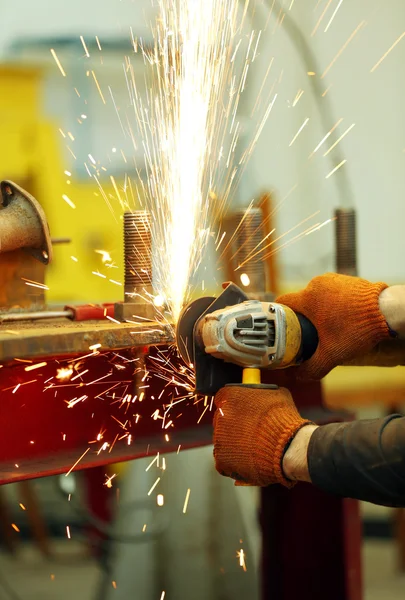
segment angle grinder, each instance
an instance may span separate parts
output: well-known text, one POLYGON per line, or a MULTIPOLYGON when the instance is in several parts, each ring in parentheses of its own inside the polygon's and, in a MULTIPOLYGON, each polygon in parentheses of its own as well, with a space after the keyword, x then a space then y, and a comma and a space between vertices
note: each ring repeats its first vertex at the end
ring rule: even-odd
POLYGON ((213 395, 222 387, 231 383, 260 384, 260 370, 284 368, 295 365, 310 358, 316 350, 318 343, 317 331, 311 322, 302 315, 296 313, 282 304, 249 299, 247 295, 233 283, 225 283, 223 292, 216 298, 210 297, 202 297, 192 302, 183 308, 178 321, 176 331, 176 340, 179 352, 185 362, 193 365, 195 372, 195 392, 206 395, 213 395))

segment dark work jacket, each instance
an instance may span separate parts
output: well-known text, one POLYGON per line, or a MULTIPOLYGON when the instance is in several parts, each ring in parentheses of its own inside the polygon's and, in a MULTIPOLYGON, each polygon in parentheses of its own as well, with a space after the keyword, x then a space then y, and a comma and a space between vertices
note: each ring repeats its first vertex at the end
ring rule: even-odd
POLYGON ((309 474, 314 485, 330 493, 341 496, 355 498, 386 506, 405 507, 405 418, 397 414, 386 418, 324 425, 315 430, 310 440, 308 451, 309 474))

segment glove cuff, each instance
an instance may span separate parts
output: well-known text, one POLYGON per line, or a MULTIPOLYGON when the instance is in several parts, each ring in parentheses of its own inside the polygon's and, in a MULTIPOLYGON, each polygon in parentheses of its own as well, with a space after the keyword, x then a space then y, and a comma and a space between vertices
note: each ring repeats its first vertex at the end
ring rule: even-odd
MULTIPOLYGON (((266 421, 263 427, 259 431, 255 456, 256 467, 259 479, 262 483, 259 485, 265 485, 270 480, 274 483, 278 483, 288 488, 292 488, 296 483, 286 478, 282 468, 282 463, 285 452, 289 444, 299 430, 304 426, 313 422, 301 418, 298 413, 288 414, 285 412, 280 420, 275 421, 271 414, 266 417, 266 421)), ((280 413, 276 416, 281 417, 280 413)))

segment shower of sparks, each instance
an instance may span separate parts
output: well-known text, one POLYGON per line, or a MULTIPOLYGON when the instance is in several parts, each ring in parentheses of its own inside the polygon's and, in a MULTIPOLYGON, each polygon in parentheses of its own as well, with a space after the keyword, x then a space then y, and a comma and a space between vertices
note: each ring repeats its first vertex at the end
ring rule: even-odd
POLYGON ((50 51, 63 77, 66 77, 66 73, 63 68, 58 57, 57 57, 56 53, 54 49, 50 49, 50 51))
MULTIPOLYGON (((239 3, 235 0, 200 0, 192 2, 185 0, 159 0, 160 14, 154 33, 155 43, 153 50, 145 50, 140 42, 137 47, 152 75, 146 103, 139 95, 133 69, 128 58, 125 65, 125 74, 136 122, 142 141, 147 178, 142 190, 146 197, 146 204, 152 215, 152 246, 154 250, 153 265, 156 280, 154 286, 159 296, 165 298, 172 320, 176 322, 181 309, 191 294, 190 280, 201 262, 204 251, 211 237, 211 226, 215 218, 222 214, 236 183, 242 165, 248 160, 259 135, 254 136, 237 164, 234 156, 243 129, 236 114, 245 86, 250 64, 256 56, 261 32, 252 31, 246 39, 247 49, 243 49, 243 28, 249 2, 246 0, 242 17, 239 12, 239 3), (235 58, 245 60, 240 71, 235 58)), ((275 96, 258 127, 259 134, 275 102, 275 96)), ((130 131, 131 138, 135 141, 135 135, 130 131)))
POLYGON ((344 165, 347 161, 348 160, 344 159, 329 173, 328 174, 325 178, 327 179, 329 178, 344 165))
POLYGON ((405 36, 405 32, 403 32, 399 37, 385 53, 377 62, 372 68, 370 72, 371 73, 373 73, 380 65, 390 53, 405 36))

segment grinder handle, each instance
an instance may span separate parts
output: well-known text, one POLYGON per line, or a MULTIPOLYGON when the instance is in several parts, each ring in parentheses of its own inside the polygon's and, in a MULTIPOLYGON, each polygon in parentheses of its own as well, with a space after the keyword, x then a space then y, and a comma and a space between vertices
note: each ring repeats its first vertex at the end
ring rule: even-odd
POLYGON ((252 368, 248 367, 250 368, 244 368, 242 374, 242 384, 249 385, 253 384, 256 385, 261 383, 261 373, 260 369, 256 368, 252 368))

